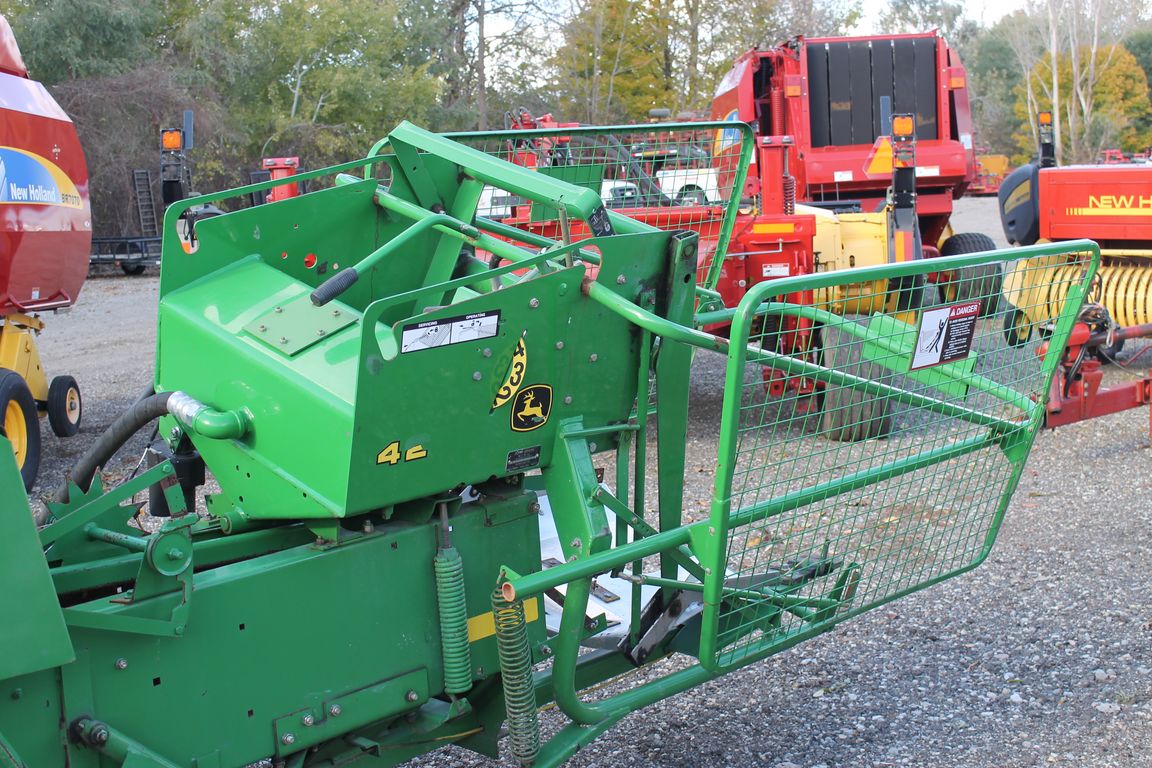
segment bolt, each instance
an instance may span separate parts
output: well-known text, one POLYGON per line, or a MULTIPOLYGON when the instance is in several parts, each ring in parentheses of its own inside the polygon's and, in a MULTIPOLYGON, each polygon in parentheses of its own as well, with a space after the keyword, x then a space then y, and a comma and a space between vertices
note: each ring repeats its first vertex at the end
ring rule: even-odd
POLYGON ((365 520, 363 524, 362 529, 363 533, 369 534, 374 532, 374 523, 370 520, 365 520))
POLYGON ((317 335, 323 337, 326 333, 326 332, 323 328, 317 330, 317 335))
POLYGON ((315 722, 315 718, 312 714, 308 713, 308 714, 303 715, 301 722, 305 727, 309 727, 313 726, 315 722))
POLYGON ((282 307, 278 306, 277 305, 274 309, 275 312, 278 313, 282 313, 282 307))
POLYGON ((540 654, 545 657, 551 656, 553 652, 550 646, 546 645, 542 645, 540 649, 540 654))
POLYGON ((168 550, 166 554, 167 559, 171 561, 177 561, 181 560, 184 556, 183 552, 180 548, 173 547, 168 550))
POLYGON ((531 502, 528 507, 528 512, 538 514, 542 511, 541 505, 537 502, 531 502))
POLYGON ((266 325, 262 324, 258 326, 258 330, 261 332, 265 332, 267 329, 266 325))
POLYGON ((582 540, 579 538, 574 538, 570 543, 570 548, 580 549, 582 546, 582 540))
POLYGON ((93 727, 89 734, 88 741, 95 746, 103 746, 109 741, 110 733, 107 727, 103 723, 93 727))
POLYGON ((714 526, 709 526, 708 531, 709 535, 714 535, 716 534, 716 530, 714 526))
POLYGON ((475 371, 472 376, 473 380, 476 381, 481 381, 483 377, 482 378, 482 373, 479 371, 475 371))
POLYGON ((419 695, 416 690, 409 690, 405 696, 406 701, 412 703, 418 701, 419 695))
POLYGON ((492 352, 491 348, 484 348, 482 351, 482 355, 486 358, 490 358, 492 356, 492 352))
POLYGON ((593 442, 589 442, 589 448, 590 452, 595 453, 597 450, 597 443, 593 442))
POLYGON ((330 706, 328 711, 330 716, 335 717, 339 716, 342 712, 342 707, 338 704, 334 704, 330 706))
POLYGON ((598 354, 594 353, 592 353, 589 357, 589 361, 593 363, 597 362, 598 358, 598 354))
POLYGON ((288 343, 288 338, 283 336, 281 336, 279 340, 279 343, 283 345, 288 343))
POLYGON ((626 279, 625 275, 621 274, 616 277, 616 283, 619 285, 623 285, 626 283, 626 279))
POLYGON ((341 313, 340 310, 337 309, 332 311, 332 316, 335 317, 339 317, 341 313))
POLYGON ((128 661, 124 658, 118 658, 115 662, 115 668, 119 670, 125 670, 128 666, 128 661))
POLYGON ((529 302, 529 306, 534 309, 538 307, 540 303, 537 298, 531 298, 529 302))
POLYGON ((180 436, 180 430, 177 426, 170 429, 170 437, 176 438, 180 436))
POLYGON ((573 397, 569 395, 564 397, 563 401, 565 405, 570 405, 573 401, 573 397))
POLYGON ((284 734, 281 739, 282 743, 286 745, 290 745, 294 744, 296 739, 293 733, 288 732, 284 734))
POLYGON ((597 623, 596 619, 588 618, 584 623, 586 629, 590 631, 597 629, 597 623))
POLYGON ((555 345, 556 350, 560 350, 564 349, 565 345, 563 341, 557 341, 555 345))

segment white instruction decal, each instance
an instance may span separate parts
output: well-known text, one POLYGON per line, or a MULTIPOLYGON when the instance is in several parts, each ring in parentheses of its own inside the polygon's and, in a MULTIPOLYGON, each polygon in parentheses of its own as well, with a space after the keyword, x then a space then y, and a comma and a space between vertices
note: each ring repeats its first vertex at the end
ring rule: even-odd
POLYGON ((778 263, 764 263, 762 266, 762 276, 766 278, 786 277, 790 275, 790 265, 786 263, 782 264, 778 263))
POLYGON ((834 171, 834 182, 849 182, 853 181, 853 173, 850 169, 846 171, 834 171))
POLYGON ((917 370, 966 358, 970 351, 980 307, 979 300, 945 307, 922 310, 910 370, 917 370))
POLYGON ((406 353, 495 337, 498 333, 500 311, 490 311, 462 316, 438 319, 404 326, 402 331, 401 352, 406 353))

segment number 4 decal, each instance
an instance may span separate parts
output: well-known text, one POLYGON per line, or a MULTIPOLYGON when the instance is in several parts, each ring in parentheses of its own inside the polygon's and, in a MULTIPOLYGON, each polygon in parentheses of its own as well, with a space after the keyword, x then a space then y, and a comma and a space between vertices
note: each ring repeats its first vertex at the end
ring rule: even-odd
POLYGON ((422 445, 418 444, 410 447, 402 453, 400 446, 400 441, 393 441, 387 445, 377 454, 376 461, 378 465, 383 464, 394 465, 398 463, 402 460, 406 462, 418 460, 427 457, 427 451, 422 445))

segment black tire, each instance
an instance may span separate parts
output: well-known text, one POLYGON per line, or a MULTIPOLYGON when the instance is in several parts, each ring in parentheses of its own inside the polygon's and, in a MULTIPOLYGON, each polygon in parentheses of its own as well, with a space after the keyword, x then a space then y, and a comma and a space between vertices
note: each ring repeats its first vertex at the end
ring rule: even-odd
POLYGON ((1004 314, 1003 332, 1007 343, 1012 347, 1019 347, 1027 343, 1032 336, 1033 332, 1032 324, 1027 319, 1026 315, 1021 310, 1013 308, 1004 314))
POLYGON ((126 275, 133 276, 138 276, 143 274, 146 269, 146 265, 132 262, 121 262, 120 265, 122 270, 126 275))
POLYGON ((17 458, 17 463, 26 491, 32 491, 37 475, 41 456, 41 437, 36 403, 24 379, 11 370, 0 368, 0 431, 12 442, 17 458))
MULTIPOLYGON (((941 301, 946 303, 981 300, 980 317, 986 317, 994 315, 999 311, 1003 276, 1002 266, 997 263, 959 269, 958 281, 938 284, 938 289, 941 301)), ((992 238, 982 233, 960 233, 949 237, 943 244, 940 250, 940 256, 948 256, 996 250, 996 246, 992 238)))
POLYGON ((47 413, 49 422, 54 434, 60 437, 70 437, 79 433, 83 411, 83 403, 79 387, 74 378, 68 375, 54 377, 50 383, 47 400, 47 413))
MULTIPOLYGON (((884 437, 891 432, 891 420, 886 399, 859 390, 828 384, 824 392, 822 418, 822 436, 829 440, 852 442, 884 437)), ((885 369, 862 359, 863 342, 835 325, 826 325, 821 330, 823 365, 830 369, 872 380, 880 379, 885 369)))

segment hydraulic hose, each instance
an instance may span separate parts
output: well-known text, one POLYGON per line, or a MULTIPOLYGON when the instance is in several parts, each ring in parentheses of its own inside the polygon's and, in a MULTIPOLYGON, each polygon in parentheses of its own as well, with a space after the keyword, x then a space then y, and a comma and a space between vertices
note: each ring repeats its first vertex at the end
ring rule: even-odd
MULTIPOLYGON (((104 466, 135 433, 156 419, 168 413, 167 407, 171 392, 155 393, 151 387, 127 410, 117 418, 75 464, 69 474, 69 479, 84 491, 88 490, 98 467, 104 466)), ((54 493, 54 500, 61 503, 69 501, 69 485, 67 479, 54 493)))

